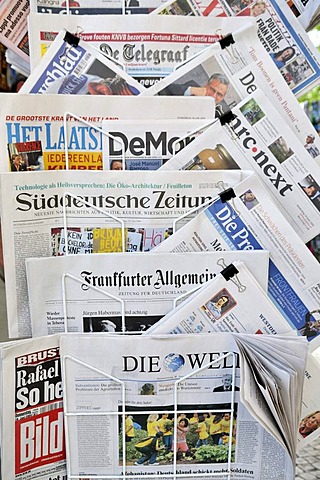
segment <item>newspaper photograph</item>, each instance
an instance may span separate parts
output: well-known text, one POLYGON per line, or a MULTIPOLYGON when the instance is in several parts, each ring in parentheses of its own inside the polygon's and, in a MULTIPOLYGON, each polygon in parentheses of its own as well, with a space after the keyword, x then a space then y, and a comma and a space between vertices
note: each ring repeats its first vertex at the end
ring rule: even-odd
POLYGON ((29 58, 29 44, 28 40, 27 17, 30 11, 29 0, 17 0, 13 2, 10 0, 2 0, 0 7, 0 39, 1 43, 14 52, 19 55, 22 59, 27 61, 29 58))
MULTIPOLYGON (((276 335, 290 333, 294 335, 293 329, 279 312, 267 296, 266 291, 259 284, 254 275, 258 268, 251 272, 246 266, 246 261, 238 260, 225 266, 216 276, 209 280, 177 307, 169 312, 158 322, 142 333, 146 335, 161 334, 183 334, 213 332, 228 332, 276 335), (232 277, 229 272, 233 273, 232 277), (254 297, 255 301, 251 302, 254 297)), ((245 252, 247 259, 251 256, 252 252, 245 252)))
POLYGON ((32 73, 28 78, 18 93, 56 94, 85 95, 123 95, 128 96, 137 95, 146 89, 119 67, 111 60, 87 43, 83 41, 66 30, 62 29, 51 46, 32 73))
POLYGON ((188 145, 199 135, 198 131, 204 126, 204 120, 180 120, 150 120, 146 122, 143 120, 137 120, 133 122, 129 120, 106 120, 102 122, 102 129, 108 132, 110 136, 103 136, 103 170, 123 169, 130 170, 157 170, 161 167, 176 153, 180 151, 188 145), (123 165, 123 155, 125 158, 125 165, 123 165), (114 141, 118 138, 118 142, 114 141))
MULTIPOLYGON (((319 371, 319 357, 309 354, 307 358, 303 391, 303 398, 298 433, 298 451, 306 445, 319 438, 320 434, 320 420, 319 397, 319 385, 318 381, 319 371)), ((318 320, 319 318, 320 308, 317 312, 313 312, 313 314, 317 313, 318 320)))
POLYGON ((252 18, 257 22, 258 34, 261 43, 295 95, 300 95, 318 84, 320 75, 320 56, 316 48, 296 17, 287 4, 286 0, 251 0, 247 1, 235 0, 202 0, 198 1, 190 0, 170 0, 153 11, 151 15, 164 15, 169 16, 173 15, 210 16, 218 17, 233 16, 252 18))
MULTIPOLYGON (((215 479, 224 480, 229 471, 235 480, 264 478, 271 467, 279 479, 291 480, 293 476, 293 461, 281 437, 281 428, 268 408, 268 427, 274 429, 281 444, 250 414, 241 399, 244 372, 253 382, 251 388, 256 414, 263 414, 261 392, 254 393, 258 388, 250 370, 245 372, 240 368, 240 350, 238 346, 246 344, 246 337, 226 333, 179 335, 153 337, 136 337, 134 343, 124 336, 106 335, 61 335, 61 355, 64 367, 64 384, 69 386, 65 404, 66 420, 66 434, 78 448, 66 449, 71 475, 89 477, 126 475, 141 478, 156 475, 159 479, 171 478, 174 471, 183 479, 191 475, 203 479, 209 474, 215 474, 215 479), (149 436, 150 448, 143 443, 149 436), (229 453, 231 457, 230 471, 228 467, 229 453), (105 442, 99 442, 94 439, 105 438, 105 442), (278 460, 274 465, 275 454, 278 460)), ((271 343, 279 348, 280 357, 281 345, 291 348, 291 353, 284 354, 284 371, 276 381, 273 376, 275 369, 269 365, 268 374, 283 389, 291 388, 295 391, 284 415, 291 419, 300 406, 298 400, 301 394, 305 356, 305 343, 302 338, 294 339, 287 337, 274 336, 271 343), (286 368, 285 361, 301 353, 300 362, 294 373, 286 368)), ((267 335, 249 335, 253 343, 257 342, 267 358, 270 342, 266 342, 267 335), (266 343, 264 351, 260 346, 266 343)))
POLYGON ((277 208, 256 175, 253 174, 239 185, 233 188, 236 197, 229 202, 224 202, 219 198, 206 208, 177 232, 154 249, 154 252, 168 252, 239 250, 251 251, 262 248, 269 251, 270 255, 268 287, 268 295, 272 301, 291 326, 297 330, 300 335, 306 336, 311 343, 311 348, 314 349, 320 345, 320 334, 319 319, 312 312, 318 312, 320 305, 320 267, 318 262, 277 208))
POLYGON ((88 16, 60 15, 30 14, 28 19, 29 25, 30 59, 32 71, 38 64, 42 56, 52 43, 58 32, 64 28, 98 49, 104 54, 123 65, 127 73, 137 79, 142 86, 147 87, 154 85, 157 81, 171 73, 178 66, 203 50, 209 45, 218 41, 222 36, 243 26, 249 21, 245 18, 200 18, 182 17, 178 19, 166 17, 146 15, 124 16, 106 16, 92 15, 88 16))
POLYGON ((168 161, 162 168, 175 170, 180 169, 197 170, 221 168, 232 169, 237 168, 252 169, 261 179, 281 211, 305 243, 309 241, 320 233, 320 168, 313 160, 320 152, 312 142, 303 145, 296 137, 263 92, 257 89, 253 94, 242 101, 232 109, 233 119, 223 126, 217 121, 183 150, 168 161), (226 135, 221 131, 225 130, 226 135))
POLYGON ((3 93, 1 97, 0 124, 0 134, 2 141, 0 146, 1 154, 0 171, 6 171, 17 172, 47 170, 102 170, 103 134, 101 130, 102 121, 106 119, 143 119, 147 121, 151 119, 198 119, 211 120, 214 115, 214 101, 210 99, 190 99, 176 98, 173 109, 172 98, 152 99, 140 96, 98 96, 78 95, 76 103, 72 95, 47 95, 43 96, 24 94, 15 95, 3 93))
POLYGON ((222 252, 167 254, 131 253, 129 263, 127 253, 112 253, 96 255, 71 255, 49 258, 31 258, 26 260, 28 290, 32 337, 63 332, 144 332, 157 322, 175 307, 177 301, 215 277, 223 267, 237 260, 243 261, 251 272, 255 272, 257 263, 260 268, 256 275, 261 289, 266 292, 267 286, 269 255, 267 251, 246 252, 222 252))
POLYGON ((197 172, 193 175, 188 172, 177 172, 173 180, 171 172, 157 172, 156 182, 153 172, 137 171, 133 180, 131 171, 117 172, 98 172, 58 171, 49 175, 45 172, 34 172, 32 176, 21 173, 0 175, 2 204, 7 206, 1 210, 1 221, 3 242, 4 262, 6 274, 6 293, 8 300, 8 321, 10 338, 22 337, 31 335, 25 264, 25 258, 56 256, 66 254, 119 252, 126 251, 148 251, 158 242, 188 221, 190 216, 178 221, 179 217, 185 217, 189 212, 207 202, 226 188, 235 186, 248 175, 248 172, 234 171, 197 172), (6 202, 9 197, 12 201, 6 202))
POLYGON ((249 95, 255 92, 258 86, 265 93, 286 122, 302 143, 306 144, 306 138, 311 134, 314 138, 317 149, 320 150, 320 139, 314 127, 289 88, 281 74, 261 44, 258 38, 256 25, 251 25, 233 32, 232 37, 234 43, 226 47, 219 42, 209 47, 195 58, 141 94, 142 95, 170 95, 187 97, 192 96, 209 96, 214 98, 216 102, 216 116, 220 117, 249 95))
POLYGON ((59 336, 53 336, 1 344, 2 403, 1 428, 1 464, 2 476, 8 480, 40 480, 67 479, 66 464, 66 453, 64 428, 63 397, 59 345, 59 336))

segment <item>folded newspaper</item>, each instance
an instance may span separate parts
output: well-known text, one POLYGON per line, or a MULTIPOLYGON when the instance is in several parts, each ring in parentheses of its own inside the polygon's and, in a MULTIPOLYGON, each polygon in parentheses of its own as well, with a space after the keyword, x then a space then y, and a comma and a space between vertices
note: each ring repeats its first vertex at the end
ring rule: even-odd
POLYGON ((30 320, 28 308, 25 259, 31 257, 43 257, 82 253, 94 253, 150 250, 155 244, 149 239, 158 232, 157 243, 185 223, 190 217, 184 218, 191 210, 212 198, 228 186, 235 186, 249 174, 243 171, 187 172, 177 172, 173 180, 171 172, 157 172, 156 180, 153 172, 135 171, 134 180, 130 171, 121 172, 121 180, 117 171, 97 172, 59 171, 57 172, 34 172, 28 175, 23 172, 1 174, 1 204, 6 206, 1 211, 1 220, 5 269, 6 273, 6 294, 8 299, 8 318, 10 337, 30 336, 30 320), (64 232, 68 229, 67 248, 64 232))
POLYGON ((171 478, 174 472, 182 478, 205 478, 210 474, 222 480, 230 473, 235 480, 269 478, 266 473, 272 469, 277 479, 292 479, 294 475, 295 449, 307 344, 304 338, 261 335, 245 335, 224 333, 180 335, 130 338, 116 335, 62 335, 60 352, 64 367, 65 403, 67 446, 67 456, 71 476, 95 477, 132 475, 137 478, 157 475, 160 479, 171 478), (254 419, 247 408, 248 404, 273 432, 277 440, 254 419), (140 441, 148 436, 159 438, 149 449, 140 450, 140 441), (250 384, 245 405, 241 399, 250 384), (257 376, 257 364, 261 368, 257 376), (276 363, 273 356, 277 350, 276 363))
POLYGON ((160 168, 176 153, 181 150, 195 139, 204 124, 204 120, 169 120, 150 120, 147 122, 143 120, 137 120, 133 122, 129 120, 106 120, 102 122, 102 129, 108 132, 109 136, 103 136, 103 161, 104 169, 113 169, 117 168, 122 169, 123 165, 122 158, 125 157, 125 169, 130 170, 156 170, 160 168))
POLYGON ((316 48, 296 17, 287 4, 286 0, 251 0, 247 1, 233 0, 170 0, 153 11, 151 15, 189 15, 222 17, 229 16, 238 16, 246 18, 253 18, 256 22, 261 43, 295 95, 300 95, 315 86, 319 83, 320 69, 320 57, 316 48))
POLYGON ((192 60, 180 67, 176 71, 145 91, 140 95, 155 95, 166 96, 170 95, 187 97, 210 96, 216 99, 216 116, 221 116, 235 106, 242 100, 255 92, 258 86, 262 89, 298 138, 304 145, 309 134, 314 138, 316 148, 320 151, 320 139, 306 114, 302 110, 300 104, 290 90, 281 74, 259 40, 256 26, 250 24, 246 27, 237 30, 219 42, 209 47, 192 60))
POLYGON ((28 33, 27 28, 27 17, 30 11, 29 0, 18 0, 14 2, 11 0, 2 0, 0 7, 0 39, 1 43, 12 50, 24 60, 28 62, 29 54, 28 33))
POLYGON ((214 115, 214 100, 202 98, 197 100, 193 99, 176 98, 173 109, 172 98, 158 98, 151 100, 147 97, 137 96, 97 96, 79 95, 76 102, 72 95, 47 95, 43 96, 24 94, 15 95, 3 93, 1 97, 0 124, 0 136, 2 140, 0 146, 1 158, 0 171, 15 171, 59 170, 67 168, 82 170, 102 170, 102 141, 104 134, 101 130, 101 122, 106 119, 143 119, 147 121, 151 119, 212 119, 214 115))
POLYGON ((24 480, 35 479, 42 480, 67 479, 62 384, 59 348, 59 337, 53 335, 36 339, 22 340, 0 344, 1 368, 1 462, 2 479, 10 480, 20 479, 24 480))
MULTIPOLYGON (((266 290, 267 284, 269 255, 267 251, 245 252, 209 252, 177 254, 166 254, 132 253, 128 262, 128 253, 67 256, 60 257, 27 259, 26 264, 32 337, 62 332, 142 332, 148 329, 174 308, 180 297, 184 297, 216 276, 224 266, 241 259, 251 272, 255 272, 259 288, 266 290)), ((156 232, 154 238, 160 237, 160 232, 156 232)), ((287 322, 283 320, 288 328, 287 322)))
MULTIPOLYGON (((257 334, 265 333, 275 335, 289 332, 294 335, 292 328, 278 311, 247 267, 245 263, 237 260, 221 269, 219 274, 202 285, 184 301, 174 309, 169 312, 160 320, 143 333, 147 335, 160 334, 176 334, 214 332, 229 332, 257 334)), ((253 252, 244 252, 248 259, 253 252)), ((209 255, 202 251, 201 255, 209 255)), ((174 253, 173 258, 180 254, 174 253)))
POLYGON ((145 87, 149 87, 173 71, 176 67, 225 35, 245 25, 249 21, 245 18, 226 18, 182 17, 177 20, 173 17, 166 17, 146 15, 124 16, 111 16, 91 15, 87 16, 67 15, 49 15, 31 14, 28 18, 29 27, 30 59, 32 70, 36 67, 45 51, 52 43, 57 33, 63 28, 75 34, 124 66, 127 73, 134 77, 145 87))
POLYGON ((305 146, 300 142, 261 90, 257 89, 252 95, 246 98, 232 109, 232 115, 227 119, 222 117, 183 150, 168 161, 162 168, 175 170, 180 169, 196 170, 222 168, 230 169, 241 168, 254 170, 265 184, 281 212, 291 224, 305 243, 320 233, 320 168, 313 160, 320 152, 311 141, 311 137, 307 137, 305 146))
POLYGON ((22 93, 86 95, 122 95, 126 96, 139 95, 145 88, 112 61, 89 44, 66 30, 62 29, 50 48, 19 91, 22 93))
POLYGON ((250 251, 263 248, 269 251, 270 257, 268 287, 268 294, 275 305, 292 327, 311 341, 312 349, 320 345, 320 325, 319 321, 320 303, 320 266, 318 262, 277 208, 259 180, 254 174, 233 188, 233 192, 226 192, 226 197, 232 200, 223 203, 220 196, 181 229, 154 249, 154 252, 168 252, 241 250, 250 251), (234 193, 235 198, 231 198, 234 193))

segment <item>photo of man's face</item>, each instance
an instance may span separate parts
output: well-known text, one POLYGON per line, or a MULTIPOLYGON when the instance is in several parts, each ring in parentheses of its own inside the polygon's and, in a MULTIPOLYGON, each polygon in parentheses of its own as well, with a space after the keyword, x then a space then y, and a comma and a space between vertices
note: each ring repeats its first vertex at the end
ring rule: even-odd
POLYGON ((222 380, 224 387, 229 388, 231 387, 232 381, 232 375, 228 374, 224 375, 224 376, 222 380))
POLYGON ((207 83, 206 88, 206 96, 210 96, 214 98, 218 104, 220 102, 224 99, 228 89, 228 86, 222 83, 217 79, 213 79, 212 81, 207 83))

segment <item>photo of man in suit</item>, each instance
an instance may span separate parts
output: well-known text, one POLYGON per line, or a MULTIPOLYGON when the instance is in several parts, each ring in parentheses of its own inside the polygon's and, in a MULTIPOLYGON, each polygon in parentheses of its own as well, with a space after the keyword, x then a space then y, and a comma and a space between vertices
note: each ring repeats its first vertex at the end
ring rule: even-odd
POLYGON ((230 81, 223 73, 213 73, 208 79, 204 86, 200 86, 196 81, 190 80, 183 84, 173 83, 159 92, 158 93, 159 95, 182 96, 210 96, 214 98, 216 103, 216 117, 220 117, 225 113, 230 110, 230 108, 224 99, 228 91, 230 81))
MULTIPOLYGON (((231 391, 232 389, 232 375, 230 374, 224 374, 223 377, 222 381, 222 385, 216 386, 218 387, 213 388, 213 392, 218 392, 231 391)), ((238 386, 234 385, 234 391, 238 391, 239 389, 239 387, 238 386)))

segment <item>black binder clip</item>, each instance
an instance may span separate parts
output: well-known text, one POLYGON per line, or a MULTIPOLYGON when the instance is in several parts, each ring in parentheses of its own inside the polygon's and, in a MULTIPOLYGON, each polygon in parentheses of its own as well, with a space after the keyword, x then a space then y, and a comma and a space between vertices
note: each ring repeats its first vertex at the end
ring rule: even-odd
POLYGON ((66 30, 65 38, 64 36, 64 41, 68 43, 70 45, 76 47, 78 46, 80 39, 80 38, 71 33, 67 31, 66 30))
POLYGON ((239 272, 236 267, 232 264, 230 264, 224 269, 220 272, 223 277, 228 281, 229 280, 237 274, 239 273, 239 272))
POLYGON ((236 195, 233 189, 234 188, 227 188, 227 189, 220 193, 219 194, 221 201, 224 203, 231 200, 231 199, 236 197, 236 195))
POLYGON ((229 110, 221 116, 219 118, 221 125, 223 126, 232 122, 236 117, 236 115, 230 110, 229 110))
POLYGON ((223 49, 224 49, 230 46, 230 45, 235 43, 235 41, 232 35, 233 34, 229 34, 225 36, 222 39, 218 40, 220 44, 222 50, 223 49))

